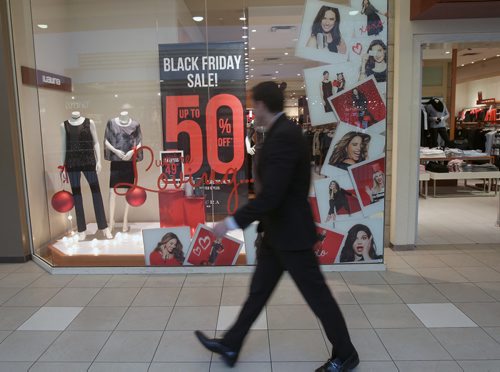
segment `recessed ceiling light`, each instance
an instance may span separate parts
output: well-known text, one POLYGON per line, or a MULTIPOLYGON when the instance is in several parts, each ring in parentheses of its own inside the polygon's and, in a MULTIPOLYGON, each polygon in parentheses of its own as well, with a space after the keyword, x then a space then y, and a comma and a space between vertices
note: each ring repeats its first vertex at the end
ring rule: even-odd
POLYGON ((248 43, 248 41, 246 41, 245 40, 244 45, 247 45, 248 43))
POLYGON ((204 20, 204 17, 200 16, 193 16, 192 19, 196 22, 200 22, 204 20))
POLYGON ((73 96, 70 98, 73 100, 76 98, 73 96))
POLYGON ((256 29, 252 29, 251 32, 256 32, 257 30, 256 29))
POLYGON ((297 76, 301 76, 301 74, 299 73, 297 73, 297 76))
POLYGON ((249 69, 252 71, 254 71, 254 68, 249 69))
POLYGON ((242 26, 243 31, 244 30, 247 30, 248 28, 248 26, 242 26))
POLYGON ((466 65, 462 64, 461 63, 461 67, 464 67, 466 65))
POLYGON ((41 29, 47 29, 48 27, 48 25, 46 24, 38 24, 37 26, 41 29))
POLYGON ((280 72, 277 70, 274 72, 277 74, 280 72))
POLYGON ((275 80, 276 78, 277 77, 272 77, 272 80, 275 80))
POLYGON ((250 62, 254 62, 256 60, 252 59, 251 58, 250 62))
POLYGON ((246 57, 248 54, 247 52, 244 53, 246 57))
POLYGON ((289 53, 288 52, 284 52, 284 55, 288 55, 289 53))
POLYGON ((160 96, 161 96, 161 92, 158 92, 157 95, 160 96))
POLYGON ((471 64, 474 64, 476 62, 472 61, 471 64))
POLYGON ((243 35, 242 37, 243 39, 247 39, 249 37, 247 35, 243 35))
POLYGON ((116 98, 118 98, 118 95, 116 94, 113 96, 116 98))
POLYGON ((496 57, 500 57, 500 54, 497 54, 496 57))
POLYGON ((255 77, 253 76, 255 75, 250 75, 251 78, 255 77))
POLYGON ((485 58, 483 58, 483 61, 487 59, 485 58))
POLYGON ((445 54, 450 54, 452 52, 448 51, 445 51, 445 54))
POLYGON ((255 50, 256 48, 255 47, 251 47, 251 50, 255 50))
POLYGON ((241 21, 246 21, 246 17, 244 16, 243 16, 238 19, 241 21))
POLYGON ((349 15, 354 16, 358 14, 360 12, 356 10, 351 10, 350 12, 349 10, 349 15))

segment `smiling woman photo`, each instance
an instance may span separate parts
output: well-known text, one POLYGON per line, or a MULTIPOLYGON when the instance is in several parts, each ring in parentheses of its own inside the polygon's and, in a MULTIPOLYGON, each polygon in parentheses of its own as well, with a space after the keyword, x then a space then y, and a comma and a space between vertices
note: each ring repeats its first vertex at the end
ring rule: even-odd
POLYGON ((382 255, 377 255, 373 235, 369 228, 365 225, 361 224, 355 224, 349 231, 344 245, 341 252, 340 258, 340 262, 347 262, 368 261, 381 259, 382 255))
POLYGON ((326 6, 322 6, 318 12, 313 22, 311 34, 306 46, 318 49, 325 49, 335 53, 345 54, 347 50, 346 45, 342 37, 340 29, 340 14, 337 8, 326 6))
POLYGON ((367 53, 363 55, 360 73, 359 80, 363 80, 368 77, 373 75, 377 82, 386 82, 387 78, 387 47, 382 40, 373 40, 369 45, 367 53))
POLYGON ((352 165, 368 159, 368 150, 371 137, 370 135, 364 133, 352 131, 345 134, 335 146, 329 160, 330 165, 346 170, 352 165))
POLYGON ((162 238, 150 255, 150 266, 182 266, 184 259, 183 246, 179 239, 177 235, 171 232, 167 232, 162 238))

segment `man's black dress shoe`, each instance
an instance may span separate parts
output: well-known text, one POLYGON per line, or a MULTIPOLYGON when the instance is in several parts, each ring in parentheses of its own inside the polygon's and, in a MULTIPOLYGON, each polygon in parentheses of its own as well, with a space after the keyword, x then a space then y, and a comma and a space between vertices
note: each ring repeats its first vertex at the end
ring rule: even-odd
POLYGON ((349 358, 343 361, 339 358, 332 358, 327 361, 324 365, 315 370, 317 372, 346 372, 351 370, 355 368, 359 363, 359 357, 356 351, 354 351, 349 358))
POLYGON ((238 352, 232 350, 228 347, 222 344, 221 339, 211 339, 201 332, 197 330, 195 333, 196 336, 203 346, 209 350, 220 355, 228 366, 233 367, 237 360, 238 356, 238 352))

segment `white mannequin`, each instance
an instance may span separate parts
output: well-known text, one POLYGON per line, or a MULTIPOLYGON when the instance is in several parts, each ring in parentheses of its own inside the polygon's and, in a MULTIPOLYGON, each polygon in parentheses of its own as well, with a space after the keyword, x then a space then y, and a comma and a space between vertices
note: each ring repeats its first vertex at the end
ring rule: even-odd
MULTIPOLYGON (((100 145, 99 144, 95 124, 93 120, 89 119, 90 125, 90 129, 93 141, 93 144, 96 161, 96 173, 100 173, 101 169, 100 145)), ((82 117, 79 111, 75 111, 71 113, 71 118, 67 121, 73 126, 77 126, 82 125, 85 120, 85 117, 82 117)), ((64 126, 64 122, 60 125, 62 133, 62 163, 64 164, 66 156, 66 135, 64 126)), ((108 227, 103 230, 103 233, 107 239, 111 239, 113 237, 109 228, 108 227)), ((78 233, 78 240, 80 241, 85 240, 86 236, 86 232, 84 231, 78 233)))
POLYGON ((246 135, 245 140, 246 150, 248 154, 252 156, 255 155, 255 146, 253 146, 251 145, 251 141, 249 137, 247 136, 246 135))
MULTIPOLYGON (((116 193, 112 187, 110 190, 110 202, 109 206, 110 210, 110 216, 109 227, 112 232, 115 222, 116 193)), ((117 149, 110 144, 106 139, 105 144, 106 148, 110 150, 120 158, 125 161, 132 159, 134 153, 133 149, 125 153, 121 150, 117 149)), ((127 111, 122 111, 119 116, 113 119, 117 124, 121 126, 126 127, 130 125, 132 121, 127 111)), ((125 203, 125 209, 123 219, 122 231, 127 233, 128 229, 128 222, 129 204, 125 203)), ((137 149, 141 147, 141 143, 137 144, 137 149)))

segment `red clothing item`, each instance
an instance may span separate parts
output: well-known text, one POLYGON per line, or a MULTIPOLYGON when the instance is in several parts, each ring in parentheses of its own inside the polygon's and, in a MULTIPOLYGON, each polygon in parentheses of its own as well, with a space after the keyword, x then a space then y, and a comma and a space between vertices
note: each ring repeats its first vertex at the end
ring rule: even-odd
POLYGON ((152 251, 150 255, 150 266, 182 266, 182 264, 173 257, 165 260, 162 256, 160 252, 161 251, 152 251))

